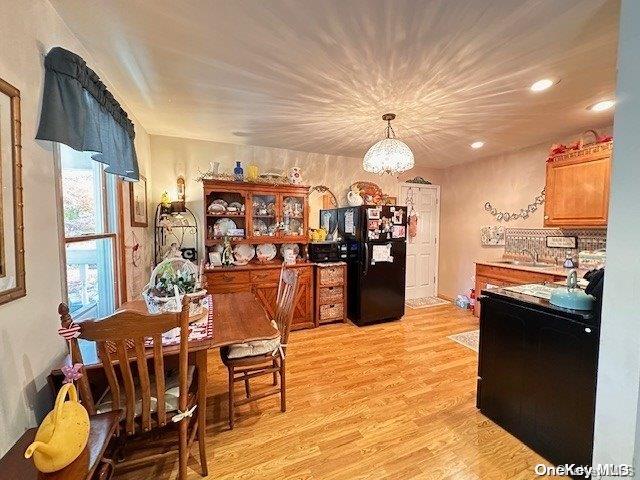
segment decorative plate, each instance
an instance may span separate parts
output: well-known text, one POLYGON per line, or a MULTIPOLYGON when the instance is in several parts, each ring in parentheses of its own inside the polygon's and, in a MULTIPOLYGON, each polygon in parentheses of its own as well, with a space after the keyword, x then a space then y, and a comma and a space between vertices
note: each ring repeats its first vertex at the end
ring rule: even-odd
POLYGON ((225 213, 225 207, 222 205, 217 203, 213 203, 208 206, 208 213, 215 214, 225 213))
POLYGON ((260 261, 270 261, 274 259, 277 254, 277 250, 275 244, 261 244, 256 247, 256 255, 260 261))
POLYGON ((253 228, 254 232, 258 232, 262 235, 266 235, 268 232, 268 228, 266 224, 263 220, 257 219, 255 219, 253 223, 253 228))
POLYGON ((235 229, 238 227, 237 226, 233 220, 225 217, 220 219, 215 222, 214 227, 215 229, 216 225, 219 229, 219 231, 221 236, 227 235, 229 229, 235 229))
POLYGON ((216 204, 221 205, 226 208, 228 205, 229 204, 225 201, 221 199, 217 199, 213 201, 212 204, 216 204))
POLYGON ((255 249, 252 245, 246 244, 238 244, 234 246, 233 251, 235 261, 233 262, 237 265, 245 265, 254 258, 255 254, 255 249))
POLYGON ((365 201, 365 204, 376 204, 374 205, 382 204, 384 195, 381 188, 377 184, 370 182, 364 181, 356 182, 349 187, 349 191, 355 186, 360 192, 360 194, 365 201))
POLYGON ((282 244, 280 250, 281 255, 284 259, 285 255, 285 251, 288 250, 292 250, 297 258, 299 254, 300 249, 298 244, 292 243, 288 243, 290 244, 282 244))
POLYGON ((294 218, 289 220, 289 232, 290 232, 296 235, 299 235, 300 230, 302 226, 302 223, 297 219, 294 218))
POLYGON ((233 202, 228 205, 227 209, 230 211, 240 212, 242 209, 242 204, 241 204, 238 202, 233 202))

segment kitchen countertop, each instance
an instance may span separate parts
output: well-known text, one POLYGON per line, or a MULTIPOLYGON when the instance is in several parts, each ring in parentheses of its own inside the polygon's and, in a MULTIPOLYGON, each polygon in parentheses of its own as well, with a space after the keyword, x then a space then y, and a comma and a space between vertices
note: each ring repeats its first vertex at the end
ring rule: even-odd
MULTIPOLYGON (((568 269, 561 266, 552 265, 544 266, 537 266, 519 265, 506 263, 502 263, 498 261, 494 262, 477 261, 475 265, 482 265, 526 271, 561 276, 566 276, 571 269, 568 269)), ((577 268, 577 273, 579 278, 582 278, 589 269, 585 269, 577 268)))
POLYGON ((574 310, 556 306, 551 304, 548 300, 532 296, 505 290, 501 288, 492 288, 481 292, 482 296, 491 297, 511 301, 526 307, 531 307, 554 314, 559 314, 568 319, 592 325, 596 325, 600 322, 597 316, 593 311, 586 311, 574 310))

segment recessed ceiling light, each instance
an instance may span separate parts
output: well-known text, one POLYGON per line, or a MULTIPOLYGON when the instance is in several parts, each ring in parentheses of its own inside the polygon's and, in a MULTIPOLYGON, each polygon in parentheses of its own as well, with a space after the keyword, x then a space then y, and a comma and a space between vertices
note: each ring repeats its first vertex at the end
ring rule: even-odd
POLYGON ((611 108, 615 105, 615 101, 613 100, 605 100, 600 102, 599 102, 587 107, 587 109, 595 112, 599 112, 607 110, 611 108))
POLYGON ((484 146, 484 142, 482 141, 476 141, 470 144, 471 148, 476 149, 482 148, 484 146))
POLYGON ((530 90, 534 92, 540 92, 546 90, 551 87, 557 82, 551 79, 546 78, 537 81, 530 86, 530 90))

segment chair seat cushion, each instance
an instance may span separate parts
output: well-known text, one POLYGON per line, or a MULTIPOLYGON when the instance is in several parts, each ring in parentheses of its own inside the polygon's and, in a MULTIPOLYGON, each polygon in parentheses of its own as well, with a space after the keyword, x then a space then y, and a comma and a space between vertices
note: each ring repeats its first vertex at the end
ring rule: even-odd
POLYGON ((271 353, 278 350, 281 342, 280 337, 269 340, 261 340, 231 345, 226 349, 225 356, 230 359, 233 359, 263 355, 267 353, 271 353))
MULTIPOLYGON (((180 394, 179 381, 179 371, 177 370, 168 374, 165 379, 165 408, 166 412, 178 411, 179 407, 179 398, 180 394)), ((112 393, 109 388, 96 404, 96 410, 98 414, 109 412, 114 409, 113 402, 112 393)), ((150 399, 151 413, 157 412, 157 389, 154 375, 150 375, 150 383, 151 397, 150 399)), ((124 388, 120 384, 120 407, 123 411, 123 417, 126 416, 126 398, 124 388)), ((140 416, 142 412, 142 399, 138 398, 135 405, 135 417, 140 416)), ((187 381, 190 387, 193 380, 195 367, 189 365, 187 381)), ((140 391, 138 383, 135 384, 137 398, 140 394, 140 391)))

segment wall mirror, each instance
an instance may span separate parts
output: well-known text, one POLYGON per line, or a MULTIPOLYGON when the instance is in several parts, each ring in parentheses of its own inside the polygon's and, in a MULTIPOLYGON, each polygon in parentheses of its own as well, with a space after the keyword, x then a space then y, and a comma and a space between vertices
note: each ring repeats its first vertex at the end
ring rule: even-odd
POLYGON ((322 221, 320 218, 320 210, 325 209, 337 208, 338 204, 337 199, 331 190, 327 187, 323 185, 318 185, 311 188, 309 192, 308 202, 309 204, 309 227, 315 229, 322 227, 322 221))
POLYGON ((0 304, 6 303, 26 295, 25 280, 23 225, 23 213, 21 161, 21 132, 20 109, 20 91, 0 78, 0 304))

